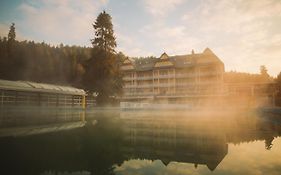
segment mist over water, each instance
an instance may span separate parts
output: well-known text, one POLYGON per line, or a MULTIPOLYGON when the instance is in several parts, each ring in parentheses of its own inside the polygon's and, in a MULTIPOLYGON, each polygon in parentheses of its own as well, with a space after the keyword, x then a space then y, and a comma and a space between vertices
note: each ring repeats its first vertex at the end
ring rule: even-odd
POLYGON ((0 143, 0 153, 2 157, 2 164, 1 173, 10 174, 142 174, 264 174, 265 170, 268 174, 276 174, 280 173, 281 164, 280 160, 281 152, 280 146, 281 122, 278 115, 262 111, 252 110, 168 110, 124 111, 113 108, 109 110, 100 109, 81 111, 62 110, 49 112, 49 117, 35 112, 27 118, 18 116, 14 121, 6 114, 1 116, 0 143), (31 120, 34 122, 23 122, 31 120))

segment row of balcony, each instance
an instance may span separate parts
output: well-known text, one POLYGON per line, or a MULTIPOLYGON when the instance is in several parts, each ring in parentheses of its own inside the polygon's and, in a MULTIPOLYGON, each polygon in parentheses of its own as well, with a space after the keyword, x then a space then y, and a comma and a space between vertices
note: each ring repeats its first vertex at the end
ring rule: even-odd
POLYGON ((202 77, 203 75, 203 77, 208 76, 214 76, 221 75, 221 73, 214 72, 211 72, 207 73, 201 73, 197 75, 198 74, 179 74, 165 75, 143 76, 131 77, 127 76, 123 77, 123 80, 127 81, 134 80, 149 80, 158 79, 175 78, 194 78, 198 76, 202 77))
POLYGON ((215 94, 221 92, 218 90, 196 90, 192 91, 184 91, 168 92, 153 92, 155 93, 151 92, 126 92, 122 95, 125 96, 147 96, 164 95, 197 95, 202 94, 200 95, 205 94, 215 94))
POLYGON ((182 83, 175 83, 177 84, 169 83, 152 84, 133 85, 126 85, 122 88, 145 88, 162 87, 189 87, 193 86, 204 85, 219 84, 218 82, 214 81, 201 81, 203 82, 198 82, 182 83))

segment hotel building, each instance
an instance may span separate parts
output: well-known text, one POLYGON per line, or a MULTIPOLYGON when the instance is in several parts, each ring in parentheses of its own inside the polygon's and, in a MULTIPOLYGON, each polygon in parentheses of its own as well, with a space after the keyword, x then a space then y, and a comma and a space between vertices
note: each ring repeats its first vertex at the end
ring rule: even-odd
POLYGON ((223 84, 224 64, 208 47, 201 53, 194 53, 193 50, 191 54, 185 55, 168 56, 165 52, 159 58, 134 61, 127 58, 121 67, 123 74, 123 95, 120 101, 152 101, 174 103, 184 103, 192 101, 192 102, 209 97, 213 98, 222 95, 223 91, 223 84))

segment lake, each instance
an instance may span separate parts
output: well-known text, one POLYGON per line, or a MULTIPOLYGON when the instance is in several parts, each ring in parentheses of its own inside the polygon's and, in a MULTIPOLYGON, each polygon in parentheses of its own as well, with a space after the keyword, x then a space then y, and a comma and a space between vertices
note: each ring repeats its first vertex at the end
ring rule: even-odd
POLYGON ((0 174, 27 174, 58 175, 75 174, 79 175, 98 174, 133 174, 160 174, 174 174, 178 175, 193 174, 199 175, 204 174, 228 174, 236 175, 240 174, 257 175, 267 174, 276 175, 281 173, 281 123, 281 116, 270 113, 259 112, 251 110, 221 111, 122 111, 116 109, 104 110, 100 109, 89 111, 66 111, 62 110, 49 112, 44 111, 28 113, 18 112, 2 112, 0 120, 0 144, 1 166, 0 174))

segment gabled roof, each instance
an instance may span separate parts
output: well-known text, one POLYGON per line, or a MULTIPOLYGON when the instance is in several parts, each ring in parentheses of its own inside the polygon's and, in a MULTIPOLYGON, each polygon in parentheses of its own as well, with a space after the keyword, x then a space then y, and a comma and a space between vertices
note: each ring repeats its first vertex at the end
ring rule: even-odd
POLYGON ((164 67, 169 67, 174 66, 173 62, 171 62, 170 58, 165 52, 159 57, 161 58, 157 59, 155 64, 154 67, 159 67, 157 68, 164 67))
POLYGON ((196 53, 192 52, 192 54, 186 55, 178 55, 170 57, 169 58, 170 60, 174 62, 175 67, 188 67, 203 64, 207 64, 216 63, 223 64, 223 62, 208 48, 207 48, 201 53, 196 53))
POLYGON ((151 60, 151 61, 143 63, 137 63, 133 65, 135 65, 135 69, 139 71, 142 71, 154 69, 153 68, 156 62, 156 60, 151 60))
POLYGON ((160 59, 168 59, 170 57, 164 52, 160 57, 160 59))
POLYGON ((163 67, 173 67, 174 65, 172 61, 171 63, 171 61, 167 59, 168 60, 162 61, 157 61, 154 66, 155 67, 160 67, 158 68, 163 67))
POLYGON ((147 59, 139 59, 134 61, 134 65, 136 70, 139 71, 141 71, 152 70, 155 64, 159 58, 151 58, 147 59))
POLYGON ((165 52, 158 58, 146 60, 142 60, 134 61, 133 64, 135 68, 135 70, 140 71, 152 70, 155 67, 169 67, 174 66, 172 67, 180 68, 196 66, 200 65, 216 63, 223 64, 223 62, 208 48, 207 48, 201 53, 196 53, 192 50, 192 54, 182 55, 168 56, 165 52))
POLYGON ((172 60, 170 61, 174 63, 175 67, 187 67, 194 66, 196 63, 196 59, 195 61, 196 55, 197 54, 192 54, 194 55, 179 55, 173 56, 168 59, 172 60))
POLYGON ((206 48, 200 56, 199 58, 198 56, 197 63, 200 64, 213 63, 220 62, 222 64, 224 63, 208 48, 206 48))
POLYGON ((128 57, 123 61, 123 65, 126 64, 132 64, 132 62, 128 57))

